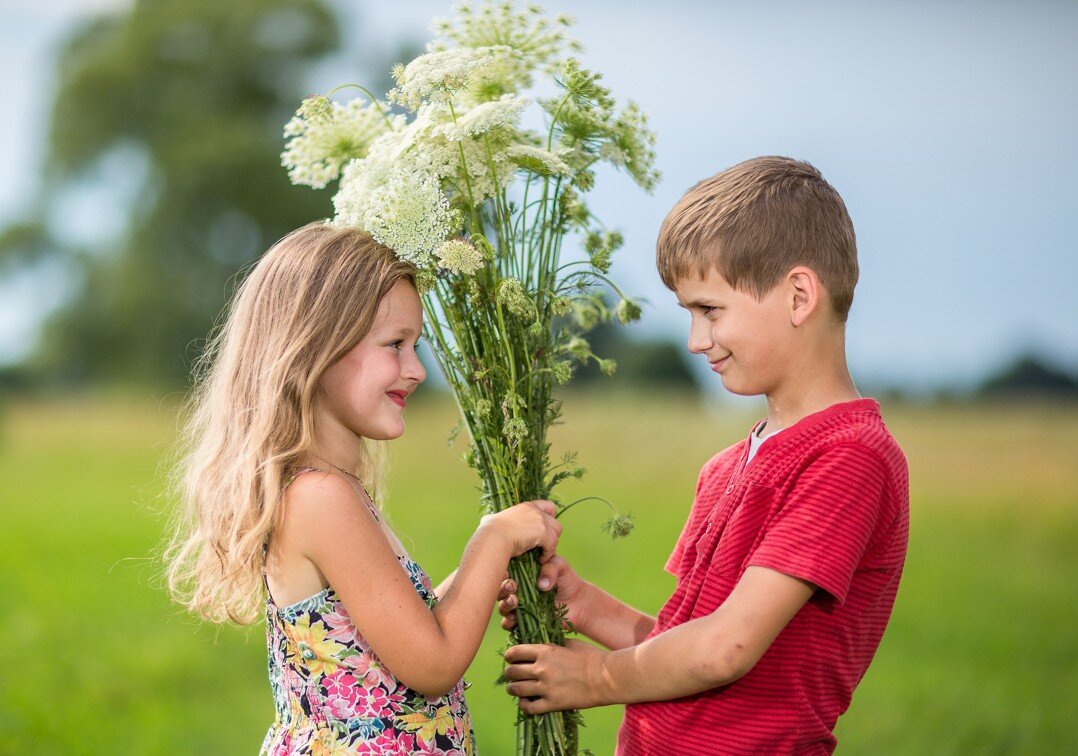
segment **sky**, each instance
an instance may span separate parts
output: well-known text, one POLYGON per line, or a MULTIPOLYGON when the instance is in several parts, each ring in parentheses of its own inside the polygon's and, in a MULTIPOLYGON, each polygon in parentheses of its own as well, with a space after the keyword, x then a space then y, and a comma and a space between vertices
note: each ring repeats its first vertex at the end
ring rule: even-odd
MULTIPOLYGON (((585 44, 584 64, 601 71, 618 100, 634 99, 649 113, 658 137, 658 165, 665 177, 653 195, 644 194, 623 174, 602 173, 589 201, 595 213, 627 236, 613 273, 626 289, 650 301, 636 333, 685 340, 688 318, 659 280, 654 267, 654 238, 666 212, 691 184, 743 159, 762 154, 785 154, 813 162, 844 197, 857 231, 861 277, 847 331, 850 368, 858 380, 918 391, 941 385, 965 389, 1029 350, 1070 370, 1078 370, 1078 254, 1078 129, 1078 3, 914 2, 667 2, 662 5, 602 0, 548 3, 548 12, 567 12, 578 20, 573 34, 585 44)), ((54 55, 66 29, 91 14, 129 6, 129 0, 52 0, 44 4, 0 0, 0 66, 9 73, 0 86, 0 225, 33 207, 52 88, 54 55)), ((352 46, 396 48, 402 39, 426 42, 431 18, 449 13, 448 1, 338 2, 352 46)), ((48 270, 0 284, 0 363, 29 352, 41 317, 64 296, 48 270)), ((324 91, 357 77, 344 58, 317 70, 310 91, 324 91)))

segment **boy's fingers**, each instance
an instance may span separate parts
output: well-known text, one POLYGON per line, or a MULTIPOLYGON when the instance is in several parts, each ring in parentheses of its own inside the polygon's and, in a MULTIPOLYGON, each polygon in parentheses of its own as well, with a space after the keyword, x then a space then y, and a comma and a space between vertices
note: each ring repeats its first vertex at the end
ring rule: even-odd
POLYGON ((522 663, 529 663, 536 660, 540 650, 544 646, 537 644, 523 644, 509 647, 504 655, 504 659, 511 664, 522 663))
POLYGON ((531 699, 522 697, 517 699, 519 708, 527 714, 534 715, 545 713, 553 710, 544 698, 537 698, 531 699))
POLYGON ((540 694, 540 683, 528 680, 529 681, 514 682, 507 685, 506 690, 510 695, 518 697, 532 697, 540 694))
POLYGON ((509 681, 516 681, 537 680, 538 676, 535 672, 533 664, 517 663, 507 666, 503 671, 502 676, 509 681))
POLYGON ((541 565, 538 582, 539 590, 546 591, 556 586, 561 564, 565 563, 564 558, 555 554, 551 559, 541 565))

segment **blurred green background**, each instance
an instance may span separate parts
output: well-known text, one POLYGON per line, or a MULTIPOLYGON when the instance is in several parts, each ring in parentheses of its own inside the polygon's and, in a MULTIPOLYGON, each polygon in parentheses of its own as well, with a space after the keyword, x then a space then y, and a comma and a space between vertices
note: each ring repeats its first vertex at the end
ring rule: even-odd
MULTIPOLYGON (((0 615, 0 753, 253 753, 272 717, 262 629, 204 626, 168 602, 155 557, 171 505, 161 491, 191 363, 244 267, 285 231, 331 212, 328 193, 290 187, 279 160, 282 126, 304 93, 357 80, 384 92, 389 65, 414 56, 424 39, 413 17, 448 12, 448 4, 366 5, 315 0, 69 0, 40 8, 0 5, 0 63, 49 21, 56 35, 38 63, 32 98, 45 123, 32 134, 41 156, 16 200, 0 210, 0 615), (390 34, 368 22, 400 18, 390 34)), ((584 576, 652 614, 674 587, 662 567, 689 509, 697 471, 710 456, 741 437, 764 410, 759 400, 729 402, 685 356, 679 315, 651 269, 650 244, 666 209, 699 174, 765 150, 804 153, 842 170, 843 161, 869 166, 865 186, 849 174, 842 184, 862 241, 863 280, 851 319, 850 354, 863 393, 881 398, 886 420, 910 458, 912 527, 907 568, 889 630, 848 714, 839 722, 840 753, 1070 753, 1078 739, 1078 650, 1074 582, 1078 572, 1078 387, 1074 369, 1074 300, 1057 297, 1074 257, 1047 243, 1027 252, 1017 270, 990 260, 977 233, 952 247, 953 257, 978 256, 975 266, 924 247, 931 264, 888 252, 880 237, 909 244, 862 204, 897 175, 866 160, 840 130, 788 129, 788 119, 745 109, 715 152, 711 121, 658 145, 668 182, 654 198, 629 198, 611 176, 601 176, 597 199, 612 224, 627 224, 629 243, 614 273, 654 299, 637 334, 606 327, 594 339, 596 351, 620 362, 614 379, 584 373, 566 396, 565 425, 555 430, 555 451, 576 450, 590 473, 558 490, 563 497, 600 494, 635 515, 637 533, 614 543, 598 532, 606 512, 576 507, 569 516, 562 548, 584 576), (1012 340, 1003 357, 985 357, 984 339, 995 340, 995 318, 1039 325, 1033 337, 1012 340), (999 274, 1038 293, 1037 301, 995 296, 999 274), (759 134, 760 142, 737 141, 737 126, 759 134)), ((391 445, 393 469, 386 510, 405 543, 436 580, 452 569, 478 519, 476 480, 445 440, 455 421, 452 405, 433 379, 409 407, 407 435, 391 445)), ((468 676, 481 754, 512 753, 513 702, 495 685, 504 635, 494 624, 468 676)), ((626 31, 595 2, 579 4, 593 46, 609 51, 626 31)), ((600 755, 611 753, 621 711, 589 711, 582 741, 600 755)), ((689 123, 682 106, 653 95, 643 103, 659 123, 689 123)), ((708 5, 749 41, 760 30, 731 5, 708 5)), ((1053 228, 1027 206, 1012 203, 1007 211, 1022 227, 1053 228)), ((625 71, 616 94, 635 95, 644 70, 625 71)), ((1 119, 0 128, 32 120, 21 110, 1 119)), ((896 150, 898 162, 927 159, 915 150, 896 150)), ((988 207, 973 222, 990 231, 988 207)), ((951 244, 938 227, 927 235, 951 244)))
MULTIPOLYGON (((262 625, 245 630, 203 626, 170 604, 149 557, 161 535, 160 460, 176 425, 172 400, 134 401, 127 397, 25 402, 7 407, 0 470, 7 505, 0 540, 0 665, 0 753, 253 753, 272 717, 262 625)), ((1078 409, 1053 406, 918 408, 884 406, 885 417, 910 458, 912 499, 910 555, 893 617, 875 661, 839 725, 840 752, 884 754, 1065 754, 1075 742, 1076 680, 1074 578, 1078 571, 1078 409)), ((705 406, 689 398, 652 396, 569 396, 555 449, 577 449, 589 473, 562 493, 600 493, 633 513, 638 528, 630 538, 613 542, 599 532, 605 513, 577 507, 568 516, 562 550, 584 575, 639 608, 655 613, 674 586, 662 567, 689 507, 698 469, 713 452, 739 439, 755 416, 705 406)), ((386 511, 409 549, 437 580, 454 567, 477 519, 475 481, 445 440, 456 418, 449 402, 421 394, 408 411, 408 432, 391 446, 393 475, 386 511)), ((513 704, 494 681, 505 634, 494 624, 467 677, 481 754, 512 754, 513 704)), ((582 741, 598 754, 612 754, 621 708, 588 712, 582 741)))

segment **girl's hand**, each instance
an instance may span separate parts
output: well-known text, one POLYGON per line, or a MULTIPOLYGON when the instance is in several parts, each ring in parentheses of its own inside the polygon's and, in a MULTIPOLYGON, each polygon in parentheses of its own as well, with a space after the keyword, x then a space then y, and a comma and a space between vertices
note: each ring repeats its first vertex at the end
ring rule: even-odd
POLYGON ((539 500, 521 503, 500 512, 486 515, 481 519, 479 530, 496 534, 505 541, 509 548, 511 557, 516 557, 534 548, 542 548, 540 562, 546 562, 554 555, 557 542, 563 528, 555 517, 556 506, 552 501, 539 500))
MULTIPOLYGON (((564 620, 580 630, 584 624, 585 612, 583 597, 584 589, 588 585, 573 569, 564 557, 557 554, 541 566, 537 585, 542 592, 556 588, 555 603, 566 607, 567 612, 564 620)), ((501 627, 506 630, 512 630, 517 624, 516 609, 518 605, 515 581, 507 581, 499 594, 497 609, 502 616, 501 627)))

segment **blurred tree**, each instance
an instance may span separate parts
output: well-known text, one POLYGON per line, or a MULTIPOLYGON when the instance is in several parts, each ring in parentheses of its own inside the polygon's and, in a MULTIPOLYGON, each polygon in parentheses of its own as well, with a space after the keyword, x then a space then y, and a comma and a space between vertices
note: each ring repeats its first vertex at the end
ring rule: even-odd
POLYGON ((287 230, 332 213, 328 194, 291 186, 279 161, 283 125, 300 100, 310 67, 338 46, 338 22, 321 0, 137 0, 129 13, 99 17, 73 35, 61 51, 40 208, 36 216, 0 232, 0 274, 50 258, 65 260, 71 267, 74 295, 46 324, 39 350, 30 362, 49 376, 66 382, 115 381, 178 385, 186 379, 192 358, 228 295, 230 278, 287 230), (89 194, 112 191, 123 216, 113 233, 81 234, 89 194))
POLYGON ((570 386, 576 388, 673 388, 694 393, 699 390, 699 384, 686 363, 684 347, 669 340, 657 339, 628 339, 624 334, 624 327, 613 321, 599 325, 589 332, 587 338, 593 350, 599 357, 616 360, 617 372, 611 377, 604 376, 594 362, 578 367, 570 386))
POLYGON ((1060 369, 1050 365, 1033 355, 1026 355, 1019 358, 997 374, 988 378, 977 392, 979 396, 994 398, 1019 397, 1078 398, 1078 378, 1060 369))

